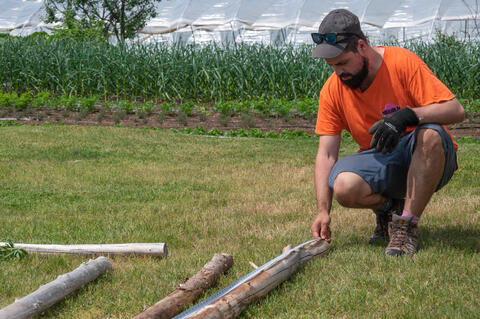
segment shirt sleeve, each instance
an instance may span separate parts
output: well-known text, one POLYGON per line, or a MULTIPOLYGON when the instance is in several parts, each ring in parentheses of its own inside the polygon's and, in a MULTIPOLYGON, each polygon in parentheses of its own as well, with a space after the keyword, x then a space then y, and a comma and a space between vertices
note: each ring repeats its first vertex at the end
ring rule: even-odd
POLYGON ((408 84, 409 91, 417 105, 412 107, 431 105, 429 104, 438 103, 450 100, 455 97, 451 91, 447 88, 445 84, 441 82, 429 68, 421 59, 414 55, 414 62, 416 65, 415 70, 408 84))

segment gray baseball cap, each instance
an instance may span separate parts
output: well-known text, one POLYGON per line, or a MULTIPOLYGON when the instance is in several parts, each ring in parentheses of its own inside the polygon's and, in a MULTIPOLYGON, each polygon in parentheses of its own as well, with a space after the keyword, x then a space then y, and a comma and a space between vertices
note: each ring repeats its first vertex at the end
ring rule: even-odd
MULTIPOLYGON (((321 23, 319 27, 318 33, 322 35, 333 33, 333 34, 340 35, 345 39, 350 35, 355 35, 362 39, 366 39, 361 29, 359 20, 357 16, 351 12, 345 9, 335 9, 327 14, 321 23)), ((348 44, 348 41, 342 41, 332 44, 324 40, 319 45, 318 43, 312 54, 312 57, 317 58, 332 58, 341 54, 348 44)))

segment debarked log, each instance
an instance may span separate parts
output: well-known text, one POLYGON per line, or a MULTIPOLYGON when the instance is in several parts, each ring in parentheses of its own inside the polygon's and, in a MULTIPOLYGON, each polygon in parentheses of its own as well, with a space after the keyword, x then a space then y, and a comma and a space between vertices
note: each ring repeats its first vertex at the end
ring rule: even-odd
MULTIPOLYGON (((31 253, 50 254, 63 254, 86 255, 144 255, 156 257, 167 257, 168 253, 167 246, 165 243, 136 243, 114 244, 91 244, 69 245, 45 244, 32 244, 14 243, 14 248, 21 248, 31 253)), ((0 242, 0 246, 3 246, 7 243, 0 242)))
POLYGON ((53 281, 41 286, 34 292, 20 299, 0 310, 0 319, 19 319, 28 318, 41 313, 64 298, 71 293, 97 278, 108 270, 112 268, 112 263, 105 257, 101 256, 93 260, 83 263, 76 269, 72 272, 61 275, 53 281))
POLYGON ((233 258, 231 255, 223 253, 224 254, 215 254, 211 261, 206 264, 199 272, 178 287, 166 297, 158 302, 154 305, 138 315, 133 319, 171 318, 180 313, 185 306, 191 303, 204 291, 214 285, 219 278, 221 274, 225 273, 233 264, 233 258))
POLYGON ((236 318, 241 312, 241 311, 251 303, 262 298, 270 291, 286 280, 302 266, 312 259, 325 255, 329 252, 330 246, 325 240, 318 240, 307 246, 293 250, 284 257, 269 267, 258 273, 255 277, 240 285, 219 299, 189 316, 188 318, 217 319, 236 318))

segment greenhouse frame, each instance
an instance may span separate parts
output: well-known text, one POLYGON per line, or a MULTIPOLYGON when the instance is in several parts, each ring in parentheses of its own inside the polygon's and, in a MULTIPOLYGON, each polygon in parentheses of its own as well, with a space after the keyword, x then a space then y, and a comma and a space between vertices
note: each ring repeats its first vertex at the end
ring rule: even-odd
MULTIPOLYGON (((310 33, 315 32, 324 16, 330 11, 337 8, 345 8, 358 15, 364 30, 373 43, 389 41, 403 42, 414 39, 428 41, 434 38, 437 32, 454 36, 459 39, 476 40, 480 39, 480 0, 353 0, 349 1, 329 0, 324 1, 308 0, 164 0, 157 4, 157 16, 148 22, 145 28, 140 31, 136 40, 144 42, 199 43, 211 42, 228 43, 235 42, 276 44, 291 43, 298 44, 311 42, 310 33)), ((43 23, 44 12, 42 0, 3 0, 0 12, 0 32, 16 36, 24 36, 41 31, 50 33, 54 25, 43 23)))

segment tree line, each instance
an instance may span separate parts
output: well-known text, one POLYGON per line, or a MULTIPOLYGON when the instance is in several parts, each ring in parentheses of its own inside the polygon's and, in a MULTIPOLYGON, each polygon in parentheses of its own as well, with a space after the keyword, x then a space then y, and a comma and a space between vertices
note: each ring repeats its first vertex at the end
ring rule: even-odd
POLYGON ((58 34, 70 37, 86 38, 101 40, 107 40, 113 34, 118 41, 134 38, 138 31, 145 27, 148 21, 156 16, 156 4, 162 0, 44 0, 46 12, 45 23, 61 22, 61 26, 55 30, 58 34))

